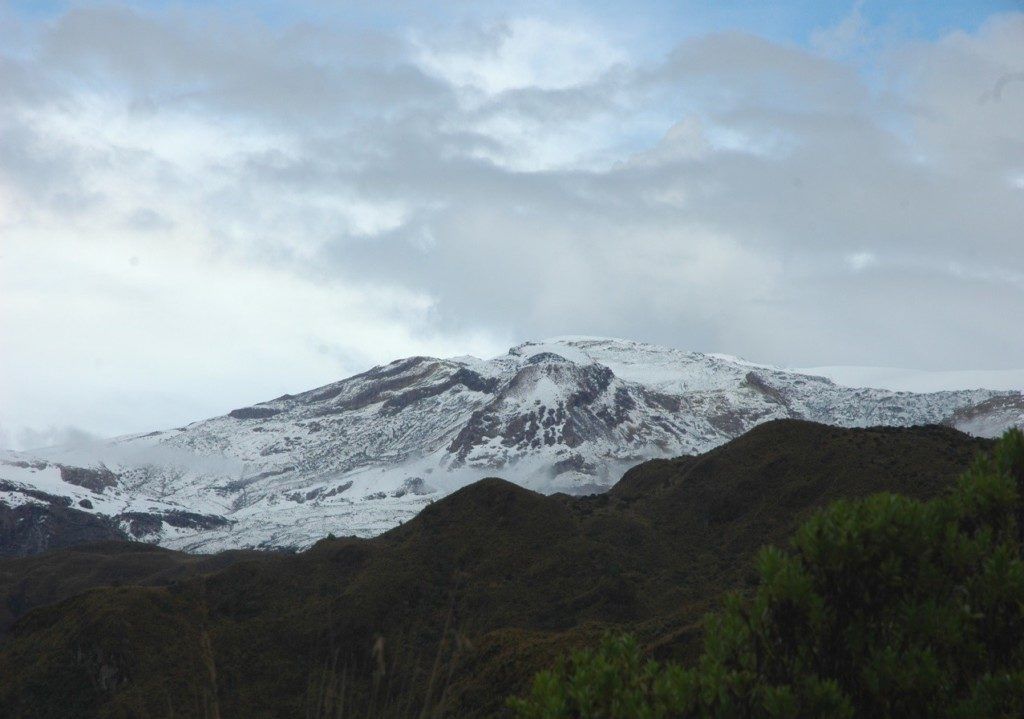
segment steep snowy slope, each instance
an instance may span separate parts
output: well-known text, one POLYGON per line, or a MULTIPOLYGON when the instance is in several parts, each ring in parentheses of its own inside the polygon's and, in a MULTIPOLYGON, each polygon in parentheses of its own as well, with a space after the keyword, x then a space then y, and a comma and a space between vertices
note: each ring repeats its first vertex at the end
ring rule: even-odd
POLYGON ((307 546, 327 533, 374 535, 412 516, 430 501, 483 476, 499 475, 535 490, 585 493, 609 487, 627 467, 646 458, 704 452, 771 418, 795 417, 844 426, 947 424, 988 436, 1012 424, 1024 424, 1024 398, 1019 391, 962 390, 921 394, 839 386, 826 378, 748 363, 733 357, 687 352, 623 340, 565 338, 519 345, 495 359, 411 357, 299 395, 285 396, 174 430, 120 438, 84 448, 45 450, 31 456, 0 456, 0 502, 25 502, 27 487, 70 498, 83 510, 114 516, 133 535, 171 547, 202 551, 244 546, 307 546), (77 472, 103 477, 85 486, 73 481, 77 472))

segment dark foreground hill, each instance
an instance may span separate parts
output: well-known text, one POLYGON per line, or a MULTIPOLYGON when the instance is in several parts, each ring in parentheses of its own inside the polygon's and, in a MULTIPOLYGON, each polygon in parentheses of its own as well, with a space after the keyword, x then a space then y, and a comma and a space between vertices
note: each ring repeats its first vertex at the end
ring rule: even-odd
POLYGON ((11 716, 208 717, 485 716, 500 712, 504 696, 521 690, 533 672, 569 647, 590 643, 608 626, 630 629, 659 654, 686 658, 694 646, 697 619, 725 589, 744 586, 751 575, 751 558, 760 544, 781 542, 808 513, 834 499, 892 490, 923 499, 940 493, 989 443, 943 427, 849 430, 790 420, 768 423, 705 455, 645 463, 627 473, 610 493, 589 497, 541 496, 499 479, 483 480, 425 508, 414 520, 373 540, 329 539, 300 555, 237 555, 202 558, 107 545, 0 562, 0 604, 15 621, 0 642, 0 705, 11 716))

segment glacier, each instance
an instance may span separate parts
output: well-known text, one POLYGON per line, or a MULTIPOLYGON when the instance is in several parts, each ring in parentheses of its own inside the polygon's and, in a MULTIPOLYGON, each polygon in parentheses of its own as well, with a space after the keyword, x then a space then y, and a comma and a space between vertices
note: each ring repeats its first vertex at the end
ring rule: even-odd
POLYGON ((770 419, 797 418, 843 426, 944 424, 987 437, 1024 423, 1024 397, 1019 388, 972 389, 914 392, 841 384, 819 373, 762 365, 727 355, 691 352, 622 339, 564 337, 519 345, 493 359, 409 357, 301 394, 287 395, 184 426, 71 447, 0 453, 0 503, 9 507, 58 501, 77 510, 109 516, 134 538, 186 551, 213 552, 233 548, 305 548, 328 534, 372 537, 414 516, 426 504, 480 478, 497 475, 540 492, 593 493, 608 489, 628 467, 647 459, 705 452, 770 419))

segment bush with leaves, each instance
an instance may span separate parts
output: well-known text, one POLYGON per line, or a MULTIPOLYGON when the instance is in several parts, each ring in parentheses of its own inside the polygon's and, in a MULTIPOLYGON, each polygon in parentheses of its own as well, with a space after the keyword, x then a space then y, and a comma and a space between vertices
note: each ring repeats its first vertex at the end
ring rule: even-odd
POLYGON ((989 456, 981 457, 948 494, 926 503, 891 494, 835 503, 806 522, 796 533, 788 551, 765 547, 759 555, 760 582, 752 599, 729 596, 723 611, 707 620, 704 652, 695 666, 685 667, 646 660, 634 638, 609 636, 596 651, 580 652, 536 677, 529 695, 509 702, 519 719, 657 719, 674 717, 1024 717, 1024 433, 1009 430, 989 456))

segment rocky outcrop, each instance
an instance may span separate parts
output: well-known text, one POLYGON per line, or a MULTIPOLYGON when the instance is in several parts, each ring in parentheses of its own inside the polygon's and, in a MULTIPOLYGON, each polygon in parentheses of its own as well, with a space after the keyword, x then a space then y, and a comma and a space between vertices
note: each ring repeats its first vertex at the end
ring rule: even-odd
POLYGON ((0 501, 0 557, 16 557, 29 556, 50 550, 73 546, 84 543, 111 540, 129 540, 127 535, 111 518, 93 514, 66 506, 60 500, 49 503, 27 503, 13 508, 0 501))
POLYGON ((240 420, 259 419, 266 419, 280 413, 281 410, 265 407, 248 407, 244 408, 236 409, 228 413, 229 417, 240 420))
POLYGON ((128 531, 134 538, 141 539, 161 533, 165 525, 179 529, 188 529, 196 531, 222 529, 230 526, 233 522, 218 515, 212 515, 183 511, 166 511, 164 512, 127 512, 117 515, 116 519, 127 525, 128 531))
POLYGON ((97 493, 102 493, 105 489, 117 486, 117 476, 103 465, 98 468, 75 467, 64 465, 59 465, 61 479, 65 482, 86 488, 97 493))

